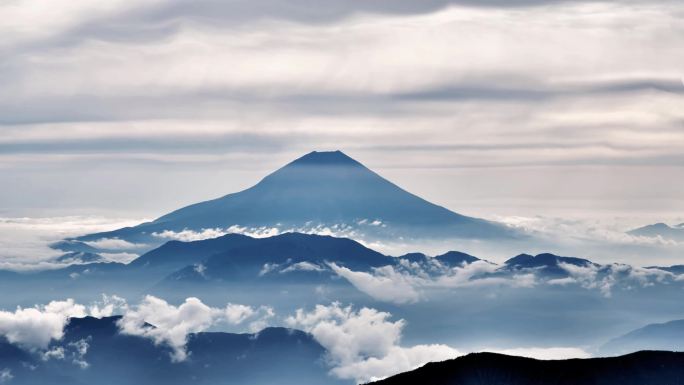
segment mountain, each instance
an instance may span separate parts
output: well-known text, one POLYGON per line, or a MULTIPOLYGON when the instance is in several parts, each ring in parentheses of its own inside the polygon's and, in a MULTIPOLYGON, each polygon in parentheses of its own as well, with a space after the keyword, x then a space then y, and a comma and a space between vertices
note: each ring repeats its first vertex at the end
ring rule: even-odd
POLYGON ((608 342, 600 348, 600 353, 604 355, 612 355, 623 354, 645 349, 656 350, 684 351, 684 320, 676 320, 658 324, 651 324, 635 330, 608 342))
POLYGON ((435 256, 436 259, 445 264, 449 266, 459 266, 465 264, 463 263, 469 264, 480 260, 480 259, 471 255, 462 252, 456 251, 449 251, 447 253, 435 256))
POLYGON ((161 270, 168 272, 190 265, 200 263, 211 255, 244 246, 254 245, 260 242, 255 238, 239 234, 228 234, 216 238, 187 242, 175 241, 177 240, 170 241, 142 255, 129 263, 128 267, 132 269, 161 270))
POLYGON ((416 384, 439 385, 539 385, 578 385, 582 384, 605 385, 643 385, 680 384, 684 383, 684 353, 645 351, 620 357, 542 361, 528 358, 509 356, 491 353, 476 353, 443 362, 431 363, 415 370, 372 383, 378 385, 411 385, 416 384))
POLYGON ((480 259, 469 254, 457 251, 448 251, 446 253, 432 257, 426 255, 426 254, 418 252, 413 252, 402 255, 396 258, 402 260, 406 260, 412 263, 422 263, 428 261, 432 258, 448 266, 453 267, 461 266, 464 263, 468 264, 480 260, 480 259))
POLYGON ((655 268, 670 272, 674 274, 679 275, 684 274, 684 265, 672 265, 674 266, 664 267, 649 267, 651 268, 655 268))
POLYGON ((514 238, 521 235, 506 226, 485 220, 461 215, 429 202, 398 187, 340 151, 318 152, 314 151, 290 163, 269 175, 251 188, 216 199, 194 204, 177 210, 146 223, 113 231, 91 234, 62 242, 59 246, 66 249, 70 242, 81 249, 83 243, 107 239, 123 240, 142 251, 151 249, 165 240, 159 235, 188 230, 242 228, 276 228, 280 230, 311 231, 324 228, 346 232, 352 236, 422 238, 460 238, 479 239, 514 238))
POLYGON ((48 350, 54 353, 50 355, 22 349, 7 342, 0 342, 0 370, 6 370, 12 375, 11 384, 78 384, 101 385, 136 384, 163 385, 174 384, 250 384, 337 384, 342 383, 329 376, 323 362, 325 349, 308 334, 297 330, 281 328, 267 328, 258 333, 250 334, 239 334, 215 332, 189 334, 187 343, 188 359, 181 362, 171 362, 169 348, 163 344, 157 345, 151 339, 119 333, 117 323, 119 316, 101 318, 71 318, 61 340, 52 343, 48 350))
MULTIPOLYGON (((370 249, 351 239, 296 233, 286 233, 281 235, 265 238, 252 238, 232 234, 212 240, 194 242, 185 246, 202 247, 203 243, 215 244, 220 243, 225 246, 221 251, 210 254, 204 260, 193 259, 198 263, 190 264, 166 278, 169 283, 174 284, 180 281, 195 281, 218 280, 222 281, 263 280, 294 280, 301 283, 310 278, 316 280, 334 275, 327 266, 330 262, 356 270, 368 271, 372 268, 393 264, 396 260, 370 249)), ((151 263, 148 254, 139 258, 147 260, 146 264, 151 263)), ((191 251, 188 255, 198 255, 191 251)))
POLYGON ((534 256, 527 254, 521 254, 504 262, 504 267, 509 270, 535 269, 536 270, 547 275, 558 275, 563 276, 567 275, 567 271, 561 267, 561 264, 567 264, 577 266, 599 266, 588 260, 580 258, 559 256, 548 253, 544 253, 534 256))
POLYGON ((627 233, 634 236, 655 237, 661 237, 664 239, 673 241, 684 242, 684 223, 672 226, 664 223, 657 223, 655 224, 649 225, 628 231, 627 233))

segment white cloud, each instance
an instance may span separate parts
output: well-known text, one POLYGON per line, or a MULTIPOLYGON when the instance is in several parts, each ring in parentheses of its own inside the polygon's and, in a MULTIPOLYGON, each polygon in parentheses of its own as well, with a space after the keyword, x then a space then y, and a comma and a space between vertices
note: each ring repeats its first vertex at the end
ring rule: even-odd
MULTIPOLYGON (((108 261, 127 264, 128 263, 139 257, 139 255, 134 253, 124 252, 117 253, 97 253, 108 261)), ((142 245, 137 245, 140 246, 142 245)))
POLYGON ((169 304, 163 300, 149 295, 136 307, 128 310, 119 322, 119 326, 124 334, 140 335, 151 338, 157 344, 168 344, 173 350, 172 360, 177 361, 184 361, 187 356, 185 349, 187 334, 204 331, 210 327, 217 321, 218 309, 213 309, 206 305, 196 298, 187 298, 184 303, 177 307, 169 304), (153 325, 153 327, 146 326, 146 323, 153 325))
POLYGON ((459 351, 443 344, 430 344, 428 345, 417 345, 409 347, 403 347, 395 346, 391 347, 385 355, 380 358, 372 356, 366 359, 333 369, 331 372, 341 378, 347 378, 354 379, 359 383, 363 383, 367 381, 376 381, 395 374, 415 369, 429 362, 437 362, 455 358, 463 354, 459 351))
POLYGON ((133 243, 122 239, 116 238, 103 238, 93 241, 85 241, 84 243, 88 245, 99 249, 116 250, 129 250, 144 247, 147 245, 133 243))
POLYGON ((248 324, 248 330, 253 333, 259 332, 270 325, 271 319, 275 317, 275 312, 273 308, 269 306, 260 306, 258 309, 256 319, 248 324))
POLYGON ((225 315, 228 322, 232 324, 239 324, 255 314, 255 310, 250 306, 243 305, 239 304, 228 304, 225 309, 225 315))
POLYGON ((63 347, 59 346, 55 347, 51 349, 46 351, 41 354, 41 359, 45 361, 51 360, 52 359, 59 360, 63 360, 65 357, 65 352, 63 347))
POLYGON ((249 227, 236 225, 232 225, 224 228, 205 228, 198 231, 190 229, 186 229, 179 231, 166 230, 152 233, 152 235, 159 238, 179 240, 187 242, 214 238, 229 234, 240 234, 249 236, 255 238, 263 238, 275 236, 283 233, 294 232, 319 235, 326 235, 340 237, 354 237, 358 235, 354 226, 345 224, 317 224, 309 223, 303 226, 285 228, 279 225, 271 227, 266 226, 256 227, 249 227))
POLYGON ((185 360, 188 356, 185 347, 189 333, 196 333, 204 331, 220 322, 227 322, 234 325, 241 324, 249 319, 255 319, 248 325, 250 330, 267 326, 269 318, 274 316, 273 310, 267 306, 254 309, 248 306, 236 304, 229 304, 223 309, 208 306, 197 298, 191 297, 178 306, 172 305, 162 299, 148 295, 136 306, 127 308, 118 324, 122 333, 141 336, 150 338, 157 344, 165 344, 173 349, 172 360, 176 362, 185 360))
POLYGON ((38 270, 59 268, 65 266, 51 261, 62 253, 48 247, 52 243, 70 237, 96 232, 111 230, 140 223, 144 219, 131 219, 111 218, 96 216, 70 216, 66 217, 6 217, 0 218, 0 268, 14 270, 38 270))
POLYGON ((64 346, 54 346, 49 350, 42 352, 40 356, 43 361, 56 360, 63 360, 70 358, 72 363, 82 369, 88 368, 89 364, 86 360, 86 355, 90 346, 89 342, 91 337, 87 338, 71 342, 64 346))
POLYGON ((78 366, 82 369, 87 369, 90 365, 85 358, 90 346, 88 339, 83 339, 67 344, 73 350, 72 355, 72 363, 78 366))
POLYGON ((185 229, 180 231, 165 230, 160 232, 153 232, 153 236, 161 238, 178 240, 186 242, 216 238, 222 236, 233 233, 245 235, 256 238, 262 238, 277 235, 281 232, 277 227, 263 227, 249 228, 236 225, 233 225, 225 228, 207 228, 197 231, 189 229, 185 229))
POLYGON ((405 324, 404 320, 390 321, 391 314, 364 307, 356 312, 351 306, 343 307, 338 302, 328 306, 318 305, 310 313, 299 308, 294 315, 288 317, 285 321, 288 326, 302 329, 311 333, 318 342, 328 350, 330 363, 333 367, 331 373, 341 378, 353 379, 360 383, 386 377, 404 371, 411 370, 428 362, 456 357, 461 354, 456 350, 444 345, 418 345, 411 347, 403 347, 399 345, 403 328, 405 324))
POLYGON ((44 306, 37 306, 30 308, 17 308, 14 312, 0 311, 0 335, 6 337, 9 342, 13 343, 33 349, 39 349, 46 348, 51 341, 61 339, 63 335, 63 329, 67 322, 69 317, 82 317, 86 315, 86 311, 85 306, 77 304, 71 299, 63 301, 53 301, 44 306))
POLYGON ((127 309, 128 305, 125 299, 116 295, 110 295, 102 294, 102 300, 97 302, 92 303, 88 308, 88 310, 91 316, 98 318, 108 317, 118 313, 127 309))
POLYGON ((378 268, 374 268, 372 273, 358 271, 353 271, 347 268, 331 263, 330 266, 335 273, 346 279, 359 290, 379 300, 393 302, 398 304, 415 302, 419 300, 420 296, 415 287, 419 285, 422 281, 420 278, 407 274, 398 273, 392 266, 386 266, 378 268))
POLYGON ((437 271, 426 272, 421 265, 411 264, 400 260, 398 266, 389 265, 372 269, 371 272, 353 271, 345 267, 338 266, 334 263, 330 264, 331 269, 340 276, 346 279, 359 290, 378 300, 401 304, 417 302, 421 299, 423 290, 440 288, 453 289, 468 287, 489 287, 506 286, 516 288, 528 288, 537 285, 537 279, 534 273, 491 276, 487 274, 497 272, 500 266, 484 261, 478 261, 451 268, 444 266, 437 261, 431 261, 431 267, 436 267, 437 271))
POLYGON ((102 3, 85 0, 63 1, 56 1, 48 3, 32 0, 26 1, 10 1, 0 4, 0 12, 6 20, 0 27, 0 32, 8 37, 0 46, 34 42, 39 40, 52 38, 57 34, 64 33, 85 23, 116 15, 129 10, 156 3, 161 1, 147 0, 138 4, 125 0, 116 0, 102 3), (39 24, 47 29, 38 27, 39 24))
POLYGON ((569 277, 564 280, 552 280, 548 283, 555 284, 565 284, 576 283, 587 289, 597 289, 606 297, 611 297, 613 288, 618 287, 629 289, 635 287, 646 287, 668 282, 677 281, 679 277, 672 273, 656 268, 648 268, 636 267, 624 264, 592 265, 579 266, 560 262, 559 266, 568 272, 569 277))
POLYGON ((281 273, 285 273, 297 271, 315 271, 320 272, 325 270, 324 268, 314 263, 303 261, 304 262, 299 262, 292 264, 280 271, 281 273))

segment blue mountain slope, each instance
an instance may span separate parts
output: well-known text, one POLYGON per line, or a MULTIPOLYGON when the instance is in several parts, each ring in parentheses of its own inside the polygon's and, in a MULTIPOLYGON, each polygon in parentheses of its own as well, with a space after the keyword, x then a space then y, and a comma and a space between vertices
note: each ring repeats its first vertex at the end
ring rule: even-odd
POLYGON ((563 276, 567 275, 567 271, 560 266, 561 263, 577 266, 582 266, 597 265, 590 261, 582 258, 557 256, 549 253, 543 253, 535 256, 527 254, 521 254, 508 260, 504 264, 504 269, 511 270, 534 269, 542 273, 550 275, 556 275, 563 276))
POLYGON ((637 236, 652 237, 662 237, 663 239, 677 241, 684 241, 684 223, 672 226, 664 223, 656 223, 628 231, 628 234, 637 236))
POLYGON ((658 324, 650 324, 609 341, 600 348, 600 353, 604 355, 614 355, 630 353, 635 351, 644 350, 659 350, 684 351, 684 320, 676 320, 658 324))
POLYGON ((445 265, 451 267, 455 267, 463 265, 464 263, 468 264, 480 260, 480 259, 469 254, 457 251, 449 251, 445 253, 431 258, 423 253, 417 252, 408 253, 397 257, 397 259, 409 261, 408 262, 421 264, 433 258, 445 265))
POLYGON ((258 239, 238 234, 227 234, 227 235, 211 239, 188 242, 174 241, 170 241, 157 248, 150 251, 142 255, 130 263, 127 267, 134 269, 163 270, 169 272, 185 266, 201 262, 205 259, 214 254, 227 251, 236 248, 255 244, 259 242, 258 239))
POLYGON ((511 238, 519 236, 517 232, 497 223, 458 214, 413 195, 388 181, 340 151, 330 152, 312 152, 292 162, 271 174, 249 189, 212 200, 191 205, 169 213, 151 222, 114 231, 87 235, 75 239, 79 241, 89 241, 104 238, 119 238, 133 242, 162 243, 152 235, 166 230, 179 231, 186 229, 227 228, 234 225, 250 227, 278 227, 282 229, 296 229, 308 226, 325 225, 343 225, 362 229, 366 234, 381 237, 403 236, 407 237, 496 238, 511 238))
POLYGON ((369 271, 371 268, 393 264, 395 259, 372 250, 351 239, 296 233, 286 233, 273 237, 257 239, 234 246, 213 254, 200 262, 201 268, 196 264, 187 266, 167 277, 166 281, 172 284, 179 281, 195 281, 216 280, 237 282, 242 280, 285 281, 293 280, 301 283, 331 277, 328 263, 334 263, 356 270, 369 271))
POLYGON ((459 266, 465 263, 468 264, 481 260, 480 259, 469 254, 457 251, 450 251, 444 254, 434 257, 441 262, 449 266, 459 266))

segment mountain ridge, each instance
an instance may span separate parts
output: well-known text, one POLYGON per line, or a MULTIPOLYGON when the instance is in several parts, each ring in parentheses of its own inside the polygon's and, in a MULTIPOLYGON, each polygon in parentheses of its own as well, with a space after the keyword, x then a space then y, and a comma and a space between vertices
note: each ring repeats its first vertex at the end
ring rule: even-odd
POLYGON ((586 384, 603 385, 635 385, 680 384, 684 374, 684 353, 653 351, 642 351, 619 357, 559 360, 539 360, 493 353, 473 353, 451 360, 429 363, 415 370, 403 373, 372 383, 378 385, 411 385, 421 383, 433 385, 450 385, 454 384, 485 385, 501 384, 512 385, 536 385, 540 384, 551 385, 586 384))

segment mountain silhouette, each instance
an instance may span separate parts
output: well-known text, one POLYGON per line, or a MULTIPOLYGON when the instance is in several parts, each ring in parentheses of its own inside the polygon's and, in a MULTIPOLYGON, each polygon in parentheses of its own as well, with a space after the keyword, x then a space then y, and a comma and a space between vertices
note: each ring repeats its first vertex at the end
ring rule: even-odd
POLYGON ((474 353, 451 360, 428 364, 415 370, 390 377, 373 383, 377 385, 411 385, 415 384, 438 385, 466 384, 471 385, 576 385, 584 384, 603 385, 643 385, 682 384, 684 377, 684 353, 653 351, 645 351, 619 357, 560 360, 541 360, 490 353, 474 353))
MULTIPOLYGON (((219 228, 224 229, 234 226, 246 228, 278 228, 284 230, 298 230, 319 226, 349 230, 371 236, 384 237, 421 237, 486 239, 491 238, 514 238, 521 235, 506 226, 485 220, 461 215, 429 202, 398 187, 340 151, 328 152, 318 152, 314 151, 290 163, 269 175, 254 186, 243 191, 185 207, 162 216, 151 222, 109 232, 92 234, 68 240, 77 246, 82 241, 93 241, 104 238, 115 238, 154 246, 163 242, 157 235, 165 231, 178 232, 188 229, 196 231, 219 228)), ((63 242, 58 245, 62 248, 68 248, 70 242, 63 242)))

